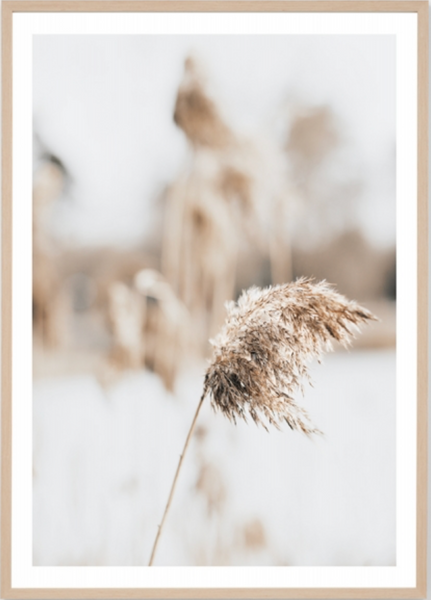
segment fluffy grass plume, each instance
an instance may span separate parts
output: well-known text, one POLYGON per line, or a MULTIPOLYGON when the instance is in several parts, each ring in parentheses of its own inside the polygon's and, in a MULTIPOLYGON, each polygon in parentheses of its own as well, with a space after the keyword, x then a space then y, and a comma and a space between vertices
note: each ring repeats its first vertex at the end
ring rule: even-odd
POLYGON ((377 319, 371 312, 336 292, 325 281, 316 283, 309 279, 301 278, 295 282, 261 289, 253 287, 243 292, 237 303, 231 302, 227 304, 228 314, 222 330, 212 342, 214 349, 213 358, 205 376, 205 390, 210 396, 213 407, 223 413, 234 423, 238 417, 247 420, 248 414, 256 423, 264 426, 268 423, 278 427, 285 421, 293 430, 299 430, 308 435, 319 432, 311 423, 305 410, 296 403, 293 395, 302 389, 303 381, 309 379, 308 366, 313 358, 320 358, 324 351, 330 351, 334 340, 347 347, 361 323, 377 319))

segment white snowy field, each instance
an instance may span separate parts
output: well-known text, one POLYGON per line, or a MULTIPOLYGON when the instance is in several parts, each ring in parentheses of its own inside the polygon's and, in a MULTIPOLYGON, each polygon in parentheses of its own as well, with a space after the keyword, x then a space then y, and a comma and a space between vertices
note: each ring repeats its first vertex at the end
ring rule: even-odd
MULTIPOLYGON (((303 404, 325 436, 311 440, 285 427, 282 431, 258 429, 253 423, 234 426, 221 415, 213 413, 207 401, 199 418, 199 426, 185 461, 154 564, 165 565, 395 565, 395 351, 334 353, 312 367, 313 388, 306 386, 303 404)), ((202 372, 190 373, 181 379, 176 396, 167 393, 156 375, 145 372, 126 375, 116 385, 104 390, 91 375, 34 381, 34 565, 146 565, 183 443, 201 392, 202 372)))

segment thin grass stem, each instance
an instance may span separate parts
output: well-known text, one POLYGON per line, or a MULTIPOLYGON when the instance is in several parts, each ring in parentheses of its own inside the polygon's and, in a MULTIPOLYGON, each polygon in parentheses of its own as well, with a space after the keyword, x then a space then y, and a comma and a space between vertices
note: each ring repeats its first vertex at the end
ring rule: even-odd
POLYGON ((154 542, 150 559, 148 566, 152 566, 156 552, 158 544, 166 519, 172 500, 179 475, 184 458, 191 439, 193 434, 200 410, 207 393, 207 389, 205 385, 204 390, 199 402, 192 421, 185 443, 177 468, 173 481, 167 502, 161 522, 158 528, 158 531, 154 542))

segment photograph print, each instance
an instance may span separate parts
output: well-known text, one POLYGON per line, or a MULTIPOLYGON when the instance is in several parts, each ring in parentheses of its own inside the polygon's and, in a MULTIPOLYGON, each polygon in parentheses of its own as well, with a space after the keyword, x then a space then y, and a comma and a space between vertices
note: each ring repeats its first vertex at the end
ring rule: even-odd
POLYGON ((395 36, 386 35, 34 35, 33 46, 33 566, 396 566, 396 187, 395 36))

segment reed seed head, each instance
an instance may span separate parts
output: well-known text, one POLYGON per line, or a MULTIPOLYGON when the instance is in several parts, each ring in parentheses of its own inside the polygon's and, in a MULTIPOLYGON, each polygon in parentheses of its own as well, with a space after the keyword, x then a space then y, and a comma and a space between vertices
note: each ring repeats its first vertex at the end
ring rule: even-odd
POLYGON ((230 129, 224 121, 215 103, 207 93, 203 76, 196 62, 192 57, 188 57, 185 62, 185 68, 184 77, 178 91, 174 112, 174 122, 182 129, 193 146, 217 149, 225 148, 233 141, 234 137, 230 129))
POLYGON ((205 393, 209 393, 213 408, 221 411, 232 421, 250 416, 256 424, 262 424, 267 430, 267 423, 279 428, 284 421, 294 430, 299 430, 308 435, 319 432, 310 421, 307 412, 294 400, 294 394, 302 388, 303 381, 309 379, 308 367, 313 358, 320 358, 324 351, 330 351, 334 340, 347 347, 362 323, 376 318, 371 312, 336 292, 325 281, 317 283, 310 279, 302 278, 293 283, 271 286, 265 289, 253 287, 243 292, 238 301, 227 303, 227 317, 224 325, 218 336, 211 342, 214 348, 213 357, 205 376, 205 393))

